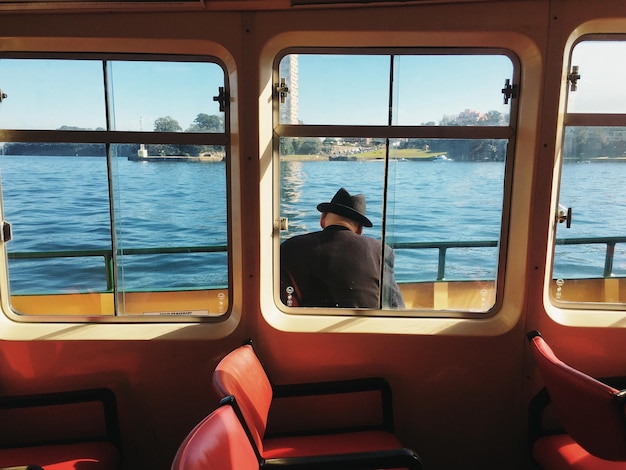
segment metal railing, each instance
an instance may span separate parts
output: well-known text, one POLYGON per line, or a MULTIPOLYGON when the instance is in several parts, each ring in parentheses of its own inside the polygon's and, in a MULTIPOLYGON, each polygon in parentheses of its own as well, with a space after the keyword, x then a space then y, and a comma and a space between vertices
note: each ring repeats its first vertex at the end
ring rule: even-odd
MULTIPOLYGON (((103 257, 106 273, 107 285, 107 291, 112 291, 114 287, 114 271, 113 254, 111 250, 101 249, 93 249, 89 250, 34 252, 22 252, 8 253, 8 259, 40 259, 90 257, 103 257)), ((438 249, 438 254, 437 282, 445 279, 446 260, 447 250, 453 248, 471 248, 498 247, 498 241, 485 241, 416 242, 396 243, 388 243, 395 250, 438 249)), ((626 243, 626 237, 595 237, 593 238, 579 238, 557 239, 557 245, 575 245, 602 244, 606 245, 604 268, 604 278, 612 277, 615 246, 620 243, 626 243)), ((123 249, 118 250, 118 255, 184 254, 197 253, 227 252, 227 245, 211 245, 207 246, 179 247, 163 247, 123 249)))
POLYGON ((472 248, 493 247, 497 247, 498 243, 497 241, 456 241, 452 242, 417 242, 395 243, 388 243, 394 250, 413 249, 437 249, 438 253, 437 282, 445 279, 446 256, 448 248, 472 248))
POLYGON ((602 275, 606 278, 611 277, 613 273, 613 264, 616 244, 626 242, 626 237, 598 237, 594 238, 579 238, 557 239, 556 244, 559 245, 572 245, 595 244, 606 244, 604 270, 602 275))
MULTIPOLYGON (((454 241, 452 242, 418 242, 396 243, 388 243, 394 250, 409 249, 438 249, 438 255, 437 281, 445 280, 446 257, 448 248, 471 248, 498 247, 498 241, 454 241)), ((619 243, 626 243, 626 237, 594 237, 590 238, 578 238, 556 239, 556 245, 578 245, 601 244, 606 245, 605 257, 603 273, 603 277, 608 278, 612 276, 613 272, 613 265, 615 253, 615 246, 619 243)))
MULTIPOLYGON (((112 292, 114 288, 114 271, 113 254, 112 250, 100 249, 89 249, 91 250, 59 251, 37 252, 22 252, 8 253, 8 259, 38 259, 99 257, 103 258, 106 272, 107 292, 112 292)), ((133 248, 129 249, 118 249, 118 255, 138 255, 171 254, 227 252, 227 245, 210 245, 208 246, 178 247, 133 248)))

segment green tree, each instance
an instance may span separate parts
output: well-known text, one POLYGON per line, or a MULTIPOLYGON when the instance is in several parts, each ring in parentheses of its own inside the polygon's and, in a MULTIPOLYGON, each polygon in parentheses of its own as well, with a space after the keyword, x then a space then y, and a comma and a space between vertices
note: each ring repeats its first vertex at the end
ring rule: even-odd
POLYGON ((321 149, 322 145, 321 141, 316 138, 295 138, 293 142, 294 150, 294 154, 305 155, 314 155, 319 153, 321 149))
POLYGON ((223 120, 220 116, 214 115, 209 115, 205 113, 199 113, 196 117, 190 126, 187 132, 223 132, 224 128, 224 124, 223 120))
POLYGON ((169 116, 165 116, 167 117, 163 117, 157 118, 154 122, 154 132, 178 132, 183 130, 178 121, 169 116))
POLYGON ((469 159, 472 161, 493 161, 498 160, 498 150, 493 140, 478 140, 471 143, 469 150, 469 159))
POLYGON ((293 140, 292 138, 282 138, 280 141, 280 154, 283 155, 291 155, 295 153, 294 149, 293 140))
POLYGON ((493 126, 502 125, 504 122, 504 116, 499 112, 495 110, 491 110, 486 113, 480 120, 478 124, 485 126, 493 126))
MULTIPOLYGON (((177 132, 182 131, 182 128, 178 122, 178 121, 169 116, 157 118, 154 122, 154 132, 177 132)), ((168 144, 151 144, 147 146, 149 156, 150 155, 178 155, 182 154, 181 149, 176 146, 168 144)))

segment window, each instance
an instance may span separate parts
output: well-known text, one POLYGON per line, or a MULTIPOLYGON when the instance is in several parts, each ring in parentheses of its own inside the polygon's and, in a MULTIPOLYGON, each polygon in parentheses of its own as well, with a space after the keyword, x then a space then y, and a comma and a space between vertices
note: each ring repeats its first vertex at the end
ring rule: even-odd
MULTIPOLYGON (((377 277, 378 305, 366 307, 393 311, 393 315, 432 315, 433 310, 444 311, 443 315, 482 316, 495 310, 503 272, 502 254, 505 247, 508 191, 505 181, 510 168, 514 147, 518 77, 517 58, 501 50, 430 49, 426 50, 293 50, 286 51, 277 61, 275 76, 274 154, 281 170, 276 177, 280 188, 279 215, 280 243, 294 236, 321 230, 317 204, 330 201, 339 188, 365 195, 367 216, 374 227, 364 229, 363 235, 379 239, 379 248, 387 244, 394 252, 394 276, 404 300, 404 307, 386 303, 385 285, 390 283, 386 269, 377 277)), ((276 288, 276 298, 283 307, 303 307, 293 296, 301 287, 295 279, 276 288)), ((315 272, 317 285, 334 282, 332 274, 309 259, 309 272, 315 272)), ((297 261, 298 253, 281 260, 281 265, 297 261)), ((306 307, 322 307, 309 303, 306 307)))
POLYGON ((569 66, 566 112, 564 122, 562 161, 556 220, 556 232, 550 289, 552 302, 562 307, 607 308, 623 309, 626 298, 623 279, 626 275, 626 196, 623 190, 624 175, 626 171, 626 102, 622 84, 626 76, 626 63, 622 58, 626 52, 626 37, 613 35, 583 37, 573 46, 569 66))
POLYGON ((0 160, 4 220, 11 224, 12 238, 6 245, 12 310, 24 316, 38 315, 127 316, 138 318, 216 318, 226 313, 229 305, 228 216, 227 204, 228 140, 228 89, 224 68, 214 60, 184 57, 147 58, 127 57, 100 58, 12 57, 0 57, 0 86, 5 96, 0 105, 0 123, 4 138, 0 160))

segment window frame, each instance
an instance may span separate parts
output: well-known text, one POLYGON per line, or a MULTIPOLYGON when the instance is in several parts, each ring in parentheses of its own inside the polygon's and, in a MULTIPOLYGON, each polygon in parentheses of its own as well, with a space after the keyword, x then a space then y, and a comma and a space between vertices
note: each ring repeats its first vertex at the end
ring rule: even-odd
MULTIPOLYGON (((611 302, 562 300, 557 297, 560 288, 559 283, 560 279, 554 278, 554 271, 557 243, 557 228, 560 222, 559 218, 563 209, 559 205, 562 171, 564 160, 563 150, 565 146, 566 129, 573 127, 583 127, 587 128, 602 127, 622 127, 626 130, 626 113, 578 112, 567 112, 571 91, 569 74, 573 66, 578 65, 573 63, 573 57, 574 49, 583 42, 591 41, 600 42, 611 42, 622 41, 626 46, 626 32, 585 32, 581 31, 580 35, 570 40, 566 46, 563 65, 562 106, 563 112, 557 137, 558 149, 553 197, 554 217, 550 233, 548 260, 546 264, 546 278, 544 296, 544 301, 547 306, 548 312, 563 321, 569 322, 559 312, 576 314, 593 312, 597 317, 595 321, 600 320, 602 311, 608 312, 623 313, 626 302, 611 302)), ((602 277, 591 279, 601 282, 613 281, 618 282, 626 282, 625 278, 602 277)))
MULTIPOLYGON (((48 51, 36 52, 2 51, 0 55, 0 59, 33 59, 86 60, 98 61, 102 63, 115 61, 162 62, 190 62, 215 64, 222 69, 224 78, 224 91, 227 98, 224 107, 224 132, 175 132, 100 130, 4 129, 0 129, 0 141, 5 142, 66 143, 102 144, 106 149, 106 159, 110 160, 110 147, 119 144, 167 144, 223 146, 225 151, 225 180, 226 206, 227 274, 228 307, 224 313, 217 315, 146 315, 118 313, 116 307, 113 315, 73 314, 69 315, 35 314, 23 314, 12 309, 9 285, 8 257, 5 242, 3 242, 1 276, 4 281, 0 283, 0 294, 5 315, 12 320, 23 323, 173 323, 206 323, 211 324, 228 322, 239 321, 239 314, 233 315, 233 304, 235 297, 233 293, 234 265, 232 187, 233 176, 232 171, 233 152, 231 146, 231 131, 232 109, 230 96, 232 73, 225 61, 216 55, 191 53, 117 52, 60 52, 48 51)), ((109 85, 103 80, 103 93, 108 94, 106 89, 109 85)), ((112 293, 117 303, 118 292, 116 288, 112 293)), ((112 104, 106 98, 104 104, 107 108, 112 104)), ((114 197, 109 188, 109 202, 114 197)), ((108 218, 113 225, 114 220, 111 214, 108 218)), ((4 217, 4 209, 1 213, 4 217)))
MULTIPOLYGON (((280 255, 276 255, 280 245, 280 197, 274 192, 274 266, 273 297, 276 308, 288 315, 305 315, 379 317, 485 319, 496 315, 502 308, 505 285, 506 260, 508 248, 514 160, 516 153, 516 131, 518 122, 519 93, 521 78, 520 57, 511 49, 500 47, 470 46, 460 46, 422 47, 285 47, 274 56, 272 70, 272 161, 280 161, 280 138, 285 137, 381 138, 390 140, 400 138, 459 139, 475 140, 486 139, 500 139, 508 141, 503 179, 502 211, 498 244, 497 265, 494 294, 496 299, 490 309, 479 313, 468 311, 406 309, 408 310, 352 309, 289 307, 282 304, 280 297, 278 275, 280 268, 280 255), (517 85, 517 95, 512 98, 508 126, 461 126, 379 125, 328 125, 280 124, 280 108, 276 87, 280 82, 279 63, 288 54, 367 54, 393 56, 400 55, 505 55, 512 63, 513 84, 517 85)), ((280 191, 280 164, 274 164, 274 186, 280 191)))

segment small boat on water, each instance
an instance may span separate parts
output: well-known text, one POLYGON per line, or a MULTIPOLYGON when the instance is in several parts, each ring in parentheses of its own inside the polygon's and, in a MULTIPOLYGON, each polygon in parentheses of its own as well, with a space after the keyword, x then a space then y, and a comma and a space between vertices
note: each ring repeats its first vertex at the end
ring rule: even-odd
POLYGON ((329 161, 356 161, 358 157, 354 156, 348 156, 344 155, 334 156, 331 155, 328 157, 329 161))
POLYGON ((432 159, 432 161, 437 162, 450 162, 455 161, 444 154, 440 154, 432 159))

